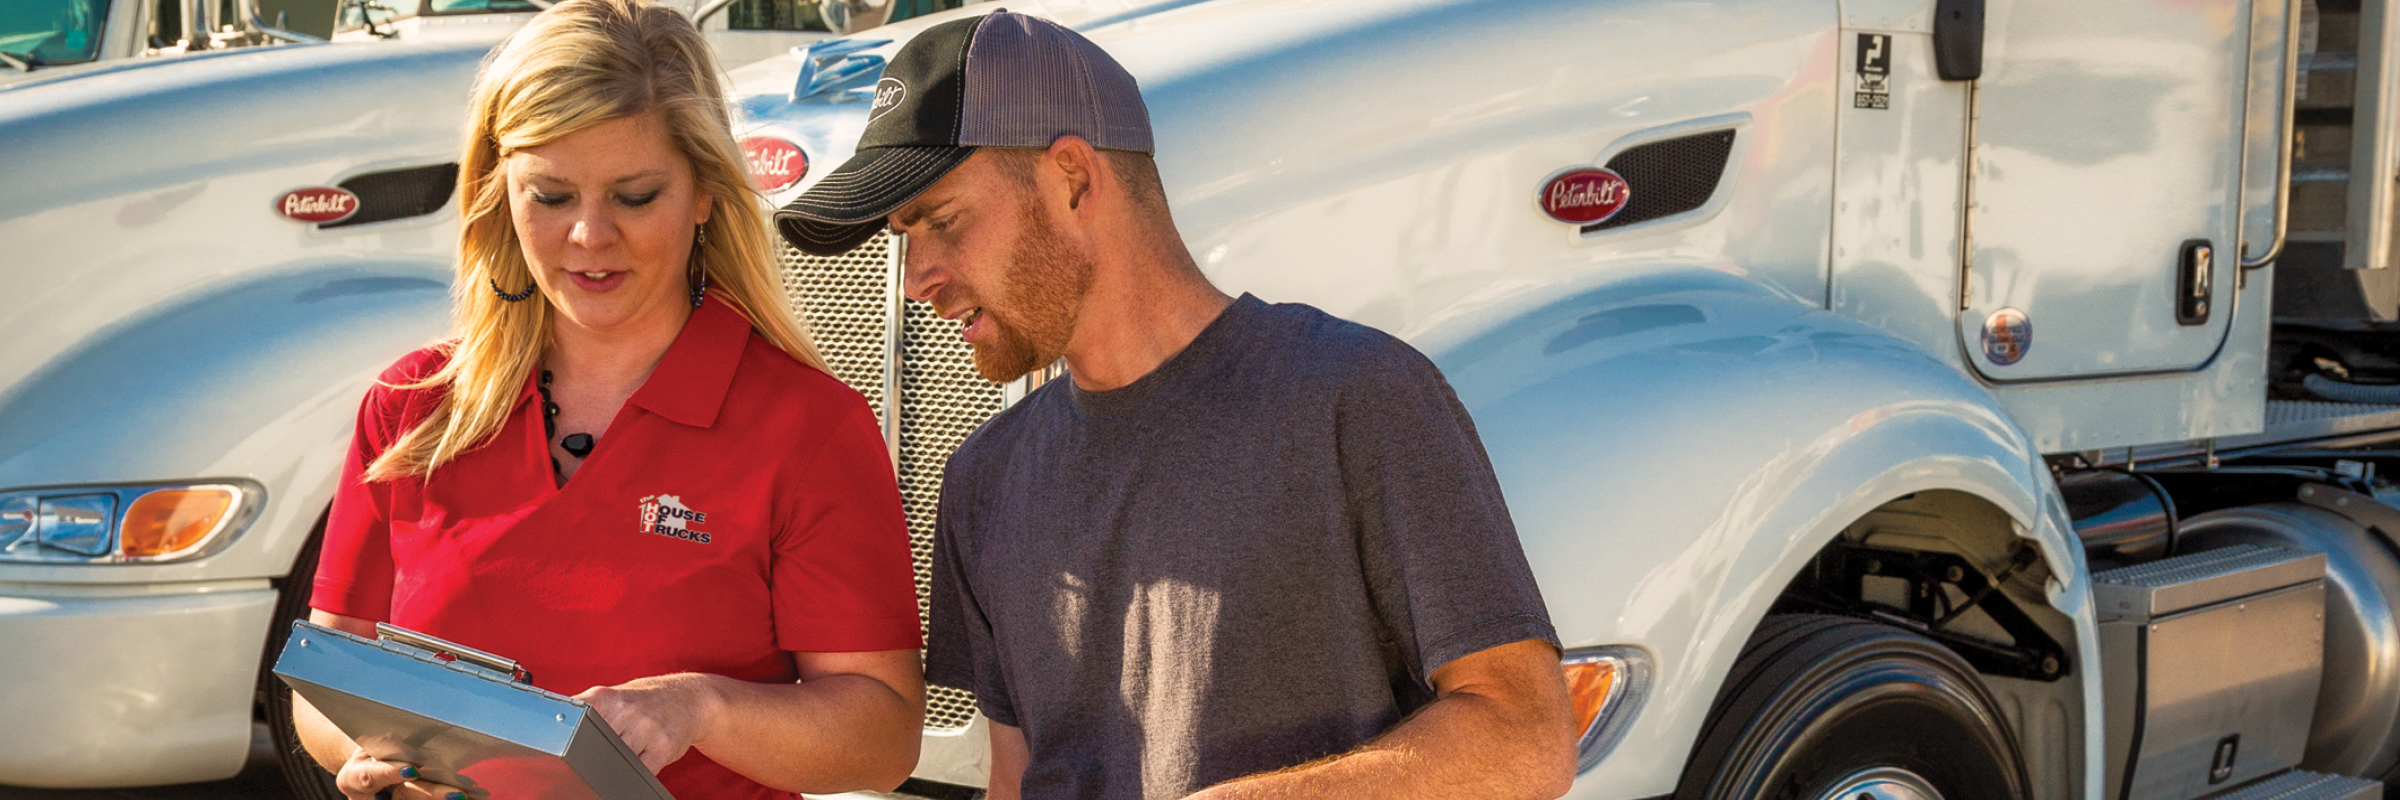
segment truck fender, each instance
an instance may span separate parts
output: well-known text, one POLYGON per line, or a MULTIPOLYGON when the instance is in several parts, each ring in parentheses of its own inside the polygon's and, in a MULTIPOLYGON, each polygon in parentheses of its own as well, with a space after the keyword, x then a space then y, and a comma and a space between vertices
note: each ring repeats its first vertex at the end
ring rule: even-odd
POLYGON ((427 260, 346 260, 296 263, 250 272, 242 281, 178 295, 154 307, 131 309, 0 394, 0 487, 235 478, 255 481, 266 489, 263 514, 221 550, 191 561, 119 565, 104 570, 68 565, 0 564, 0 580, 135 583, 282 577, 328 503, 361 397, 380 371, 403 354, 443 336, 448 318, 450 265, 427 260))
MULTIPOLYGON (((2048 589, 2052 606, 2073 621, 2076 653, 2098 652, 2080 551, 2038 450, 1981 385, 1911 343, 1759 286, 1720 264, 1609 265, 1604 277, 1579 290, 1533 289, 1557 300, 1485 301, 1412 338, 1440 365, 1473 417, 1499 477, 1525 549, 1565 646, 1633 645, 1652 658, 1649 695, 1611 755, 1585 775, 1575 796, 1604 786, 1609 797, 1671 793, 1729 667, 1780 592, 1846 526, 1885 503, 1919 492, 1945 490, 1973 495, 2008 515, 2017 534, 2036 544, 2054 577, 2048 589)), ((2085 749, 2059 758, 2098 764, 2099 715, 2083 713, 2079 728, 2085 749)), ((2097 669, 2072 670, 2083 709, 2098 697, 2097 669)), ((2047 739, 2069 748, 2073 733, 2047 739)), ((2083 781, 2097 797, 2097 772, 2083 781)))

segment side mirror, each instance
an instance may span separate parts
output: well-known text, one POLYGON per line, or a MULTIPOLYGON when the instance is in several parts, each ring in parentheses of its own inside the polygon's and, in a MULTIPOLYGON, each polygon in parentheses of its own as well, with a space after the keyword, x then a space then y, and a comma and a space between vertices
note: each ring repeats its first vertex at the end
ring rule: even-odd
POLYGON ((817 0, 819 11, 831 32, 838 35, 850 34, 880 26, 888 21, 894 5, 894 0, 817 0))

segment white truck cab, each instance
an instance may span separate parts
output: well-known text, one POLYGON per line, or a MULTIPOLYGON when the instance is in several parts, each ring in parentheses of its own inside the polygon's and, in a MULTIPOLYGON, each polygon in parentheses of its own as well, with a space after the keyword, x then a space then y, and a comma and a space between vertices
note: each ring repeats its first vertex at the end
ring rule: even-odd
MULTIPOLYGON (((2400 265, 2392 265, 2400 20, 2387 0, 2211 0, 2097 5, 2056 0, 1377 0, 1044 0, 1007 5, 1073 25, 1116 56, 1141 81, 1175 218, 1203 269, 1224 289, 1304 303, 1399 334, 1437 361, 1476 420, 1581 687, 1580 798, 2019 798, 2107 800, 2376 797, 2400 760, 2400 529, 2400 265)), ((0 783, 82 786, 208 779, 237 769, 248 721, 286 710, 260 659, 305 604, 313 540, 358 397, 382 364, 442 334, 457 218, 450 190, 466 88, 486 45, 427 41, 283 48, 24 84, 1 94, 0 274, 19 301, 0 312, 0 671, 22 679, 1 698, 0 783), (349 218, 282 214, 295 190, 356 199, 349 218)), ((793 299, 840 377, 867 395, 884 422, 923 568, 943 460, 965 434, 1044 377, 995 387, 977 378, 954 326, 899 295, 906 241, 880 237, 839 258, 780 254, 793 299)), ((782 203, 850 155, 883 62, 918 31, 983 5, 832 35, 731 71, 735 113, 765 203, 782 203)), ((971 796, 984 778, 983 728, 965 691, 936 687, 912 795, 971 796)))

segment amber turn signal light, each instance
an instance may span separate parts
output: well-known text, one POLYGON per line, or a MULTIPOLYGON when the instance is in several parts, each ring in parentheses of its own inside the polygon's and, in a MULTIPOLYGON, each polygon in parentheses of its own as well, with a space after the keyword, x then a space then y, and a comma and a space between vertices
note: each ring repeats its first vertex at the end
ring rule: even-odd
POLYGON ((1618 677, 1618 662, 1612 659, 1594 659, 1563 664, 1574 715, 1576 732, 1579 739, 1590 732, 1613 693, 1618 677))
POLYGON ((130 558, 153 558, 178 554, 202 545, 220 527, 237 500, 232 488, 211 486, 155 491, 142 495, 131 504, 125 515, 119 543, 120 555, 130 558))
POLYGON ((1633 645, 1610 645, 1566 650, 1561 661, 1575 724, 1579 776, 1596 767, 1625 735, 1649 692, 1651 668, 1648 655, 1633 645))

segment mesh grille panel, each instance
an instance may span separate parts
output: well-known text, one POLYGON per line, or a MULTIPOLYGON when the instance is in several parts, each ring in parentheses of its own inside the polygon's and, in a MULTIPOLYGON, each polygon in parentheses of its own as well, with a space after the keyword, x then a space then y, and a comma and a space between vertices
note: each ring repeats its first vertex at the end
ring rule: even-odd
POLYGON ((926 303, 906 302, 900 380, 902 414, 899 429, 899 481, 915 551, 921 617, 927 606, 929 555, 943 466, 965 437, 1002 407, 1001 389, 983 380, 974 370, 970 348, 960 337, 961 323, 938 318, 926 303))
MULTIPOLYGON (((960 323, 939 319, 925 303, 905 302, 899 373, 898 478, 910 533, 921 624, 927 609, 931 544, 942 471, 947 459, 965 437, 1003 406, 1002 389, 984 381, 974 369, 970 347, 959 337, 960 323)), ((829 258, 808 256, 784 244, 780 249, 785 286, 836 375, 866 395, 879 414, 887 413, 883 395, 889 292, 887 274, 891 252, 889 234, 881 234, 848 253, 829 258)), ((926 728, 954 729, 966 726, 975 713, 973 694, 950 687, 929 686, 926 728)))
POLYGON ((851 251, 835 257, 811 257, 787 245, 779 247, 784 286, 812 338, 836 376, 863 394, 879 416, 884 413, 885 336, 887 324, 887 278, 890 242, 888 233, 879 235, 851 251))
POLYGON ((952 687, 928 684, 924 728, 943 730, 955 730, 967 727, 977 712, 974 694, 952 687))
POLYGON ((1605 166, 1625 179, 1631 191, 1626 207, 1612 218, 1581 228, 1587 233, 1625 226, 1698 209, 1715 194, 1736 137, 1733 130, 1721 130, 1638 145, 1613 156, 1605 166))

